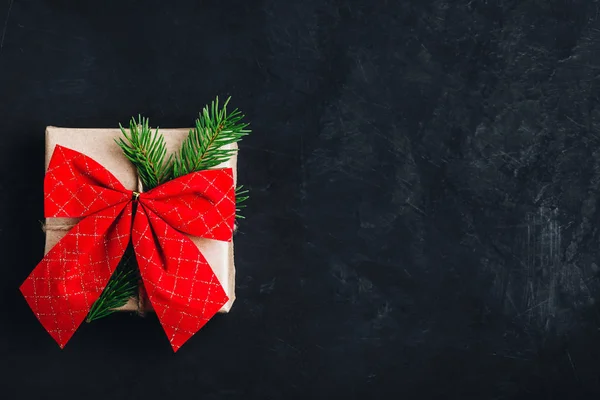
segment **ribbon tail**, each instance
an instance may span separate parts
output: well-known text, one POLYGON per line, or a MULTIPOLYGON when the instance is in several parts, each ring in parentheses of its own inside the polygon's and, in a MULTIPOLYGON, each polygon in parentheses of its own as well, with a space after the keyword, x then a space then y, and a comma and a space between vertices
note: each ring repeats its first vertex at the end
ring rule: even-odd
POLYGON ((83 219, 60 240, 44 257, 21 286, 20 290, 39 321, 61 348, 65 346, 87 315, 92 305, 99 297, 123 255, 130 237, 132 207, 130 202, 124 202, 104 209, 83 219))
POLYGON ((140 203, 133 221, 132 240, 142 279, 148 296, 172 347, 175 352, 190 338, 208 322, 229 299, 209 264, 194 243, 187 237, 170 226, 152 211, 140 203))

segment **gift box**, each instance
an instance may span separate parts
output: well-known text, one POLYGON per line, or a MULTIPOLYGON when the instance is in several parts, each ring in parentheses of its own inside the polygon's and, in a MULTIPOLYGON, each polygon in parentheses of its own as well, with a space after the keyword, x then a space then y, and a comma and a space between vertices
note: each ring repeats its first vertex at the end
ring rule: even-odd
POLYGON ((239 109, 227 112, 228 99, 220 108, 218 98, 202 110, 191 129, 151 129, 147 118, 131 119, 128 129, 79 129, 48 127, 46 131, 46 174, 44 179, 45 255, 21 285, 19 290, 46 331, 63 348, 85 320, 90 322, 118 311, 154 312, 175 352, 216 314, 229 312, 235 299, 234 284, 235 277, 233 236, 247 190, 236 186, 237 142, 250 133, 239 109))
MULTIPOLYGON (((46 138, 45 157, 47 169, 57 145, 82 153, 99 163, 117 178, 125 188, 133 191, 142 192, 143 188, 134 166, 125 156, 115 141, 123 135, 120 129, 89 129, 56 127, 50 126, 46 130, 46 138)), ((235 273, 233 241, 228 242, 187 235, 201 252, 217 277, 229 300, 220 308, 219 313, 226 313, 230 310, 235 299, 235 273)), ((45 249, 45 255, 81 220, 74 218, 46 218, 44 226, 46 234, 45 249)), ((160 129, 160 133, 164 136, 167 148, 167 154, 171 154, 179 149, 189 132, 190 128, 179 128, 175 129, 160 129)), ((138 296, 130 299, 128 303, 118 309, 118 311, 136 311, 142 313, 153 310, 151 302, 147 301, 141 284, 138 296)), ((235 153, 230 159, 214 168, 231 168, 233 172, 234 186, 236 181, 236 172, 237 156, 235 153)), ((222 147, 233 149, 238 148, 235 142, 222 147)))

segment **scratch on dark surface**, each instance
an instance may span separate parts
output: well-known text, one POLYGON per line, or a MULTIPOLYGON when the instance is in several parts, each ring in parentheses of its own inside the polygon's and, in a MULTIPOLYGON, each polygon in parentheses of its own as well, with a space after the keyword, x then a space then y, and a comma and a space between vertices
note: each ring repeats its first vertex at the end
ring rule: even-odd
POLYGON ((560 259, 561 237, 557 219, 558 210, 540 207, 536 213, 527 214, 527 224, 526 257, 527 274, 524 304, 527 308, 525 312, 529 321, 538 317, 541 325, 549 329, 551 319, 555 316, 558 305, 556 299, 557 285, 564 272, 560 259))
POLYGON ((410 202, 409 203, 408 198, 405 202, 406 205, 408 205, 414 209, 420 214, 424 216, 427 216, 427 213, 426 213, 421 209, 410 202))
POLYGON ((576 378, 578 379, 578 375, 574 364, 570 353, 567 349, 566 352, 571 366, 573 370, 573 372, 576 378))
POLYGON ((547 299, 531 307, 517 315, 517 317, 519 317, 526 314, 531 311, 539 307, 544 305, 550 301, 550 299, 547 299))
POLYGON ((364 68, 360 59, 358 56, 356 62, 360 69, 362 74, 362 76, 365 82, 369 82, 368 81, 364 68))
POLYGON ((537 210, 526 213, 522 224, 516 224, 515 251, 511 253, 516 263, 513 268, 498 280, 499 293, 508 313, 521 322, 526 327, 547 335, 567 327, 564 310, 573 306, 568 299, 578 297, 591 298, 591 291, 584 288, 585 280, 578 268, 564 258, 563 239, 563 228, 559 222, 560 211, 558 207, 539 206, 537 210))
POLYGON ((276 338, 278 341, 282 343, 286 346, 296 351, 296 352, 300 352, 300 350, 287 342, 280 338, 276 338))
POLYGON ((0 40, 0 52, 3 47, 4 42, 6 34, 8 23, 12 7, 14 0, 11 0, 9 4, 9 5, 5 22, 3 29, 2 36, 0 40))

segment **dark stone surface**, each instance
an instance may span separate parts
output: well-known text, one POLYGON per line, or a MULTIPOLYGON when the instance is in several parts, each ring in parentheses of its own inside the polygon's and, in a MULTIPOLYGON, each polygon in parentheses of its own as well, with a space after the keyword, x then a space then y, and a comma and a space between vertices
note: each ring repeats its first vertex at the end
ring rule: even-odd
POLYGON ((600 2, 588 0, 390 1, 283 1, 97 2, 90 6, 64 1, 1 0, 0 5, 0 240, 3 257, 0 284, 0 359, 7 370, 0 378, 0 386, 9 398, 188 398, 221 399, 364 398, 448 399, 585 398, 599 392, 600 344, 598 206, 600 183, 600 2), (252 123, 253 135, 241 144, 240 179, 252 192, 236 243, 238 301, 229 315, 217 317, 174 356, 156 319, 119 315, 82 327, 62 352, 42 329, 18 293, 18 287, 43 255, 42 216, 43 138, 44 126, 111 127, 141 112, 162 127, 189 126, 199 109, 216 95, 230 95, 252 123))

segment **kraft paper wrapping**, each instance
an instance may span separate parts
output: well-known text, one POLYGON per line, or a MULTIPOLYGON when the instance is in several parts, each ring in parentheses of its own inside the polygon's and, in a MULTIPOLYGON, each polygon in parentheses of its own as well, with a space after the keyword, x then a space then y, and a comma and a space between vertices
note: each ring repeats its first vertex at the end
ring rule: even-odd
MULTIPOLYGON (((141 191, 135 167, 124 156, 119 146, 115 143, 115 139, 122 136, 120 129, 95 129, 65 128, 48 126, 46 132, 45 165, 47 169, 52 154, 56 145, 60 145, 80 152, 90 157, 102 165, 114 175, 127 189, 141 191)), ((218 311, 225 314, 229 311, 235 299, 235 272, 233 246, 233 241, 227 242, 188 236, 200 250, 213 270, 230 300, 218 311)), ((72 218, 46 218, 45 225, 46 235, 45 254, 80 220, 72 218)), ((158 129, 165 138, 168 154, 177 151, 189 132, 189 128, 179 128, 177 129, 158 129)), ((124 311, 152 311, 151 305, 146 301, 144 310, 138 310, 138 300, 132 297, 127 304, 118 309, 124 311)), ((229 161, 216 167, 229 167, 233 169, 234 183, 237 178, 237 155, 233 155, 229 161)), ((236 148, 237 144, 232 144, 229 148, 236 148)))

